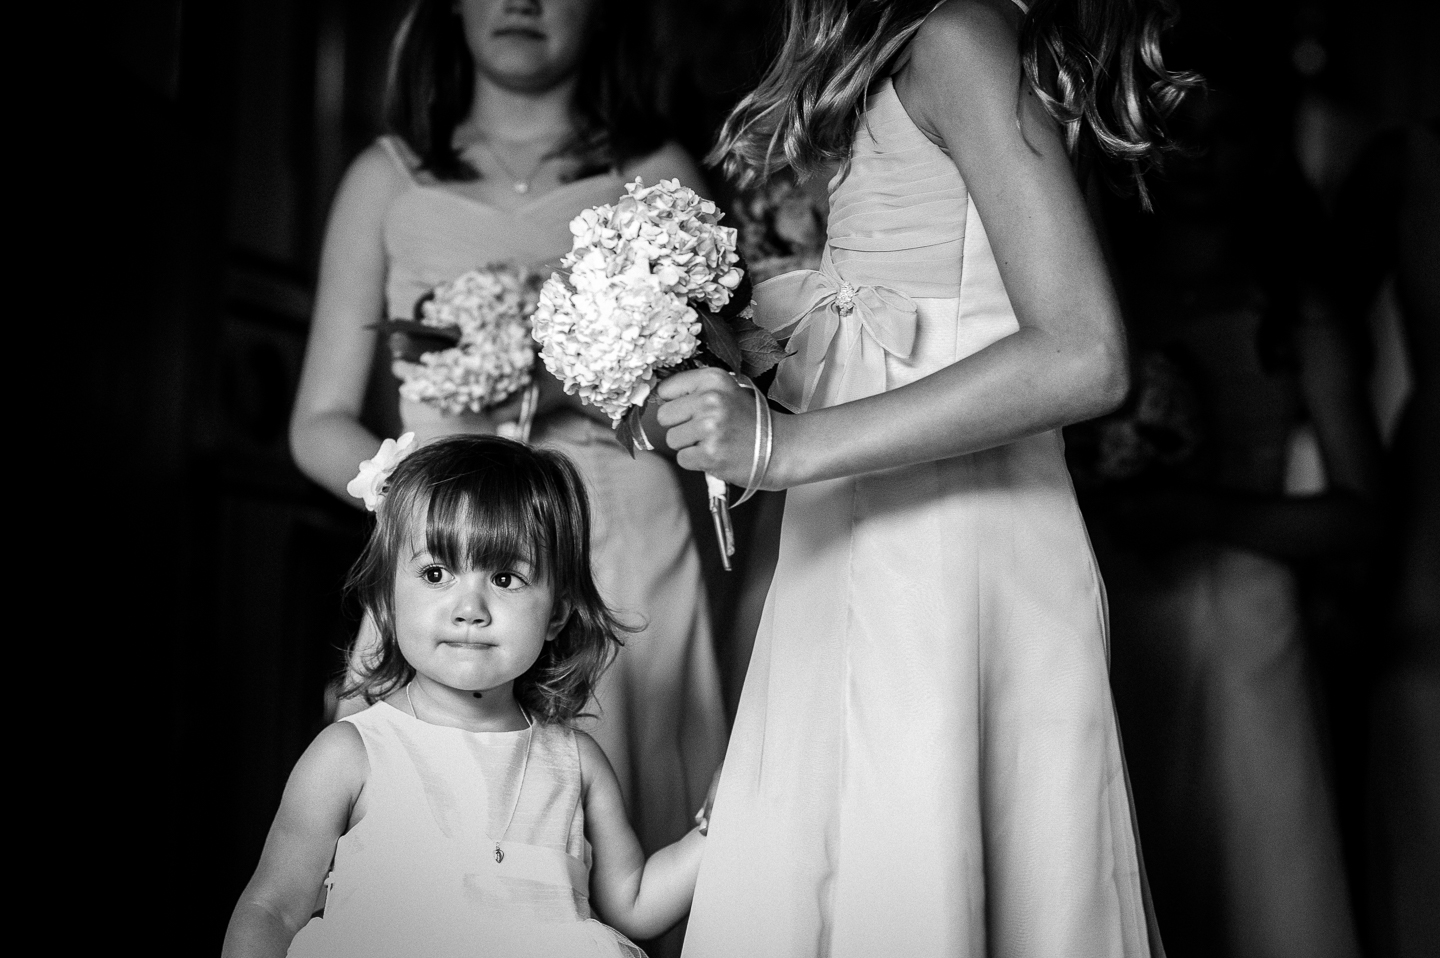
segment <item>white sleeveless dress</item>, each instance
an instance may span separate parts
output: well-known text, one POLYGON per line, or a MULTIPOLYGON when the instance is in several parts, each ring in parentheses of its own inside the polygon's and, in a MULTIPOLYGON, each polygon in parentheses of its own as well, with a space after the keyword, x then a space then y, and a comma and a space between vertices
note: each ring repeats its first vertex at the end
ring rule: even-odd
POLYGON ((588 903, 590 847, 585 837, 580 757, 573 730, 537 723, 529 731, 478 733, 426 723, 384 702, 346 719, 360 731, 370 768, 365 786, 366 816, 339 840, 323 912, 298 933, 288 954, 295 958, 644 958, 644 953, 617 931, 592 918, 588 903), (499 843, 504 859, 496 862, 495 844, 499 843))
MULTIPOLYGON (((1140 958, 1161 952, 1148 909, 1108 676, 1105 596, 1065 465, 1058 431, 972 455, 797 487, 788 491, 779 556, 728 750, 686 942, 685 958, 1041 958, 1140 958)), ((821 269, 780 275, 756 288, 759 320, 789 339, 794 355, 779 369, 771 397, 798 411, 835 405, 914 382, 1019 329, 979 215, 953 162, 916 128, 887 79, 874 89, 854 144, 850 173, 832 187, 827 249, 821 269)))

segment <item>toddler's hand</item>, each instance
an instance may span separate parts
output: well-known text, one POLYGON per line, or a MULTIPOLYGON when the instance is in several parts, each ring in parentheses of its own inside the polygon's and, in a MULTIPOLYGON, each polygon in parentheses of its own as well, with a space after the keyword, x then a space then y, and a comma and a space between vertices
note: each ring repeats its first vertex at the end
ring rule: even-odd
POLYGON ((701 809, 695 814, 695 820, 701 834, 704 835, 708 834, 709 821, 723 768, 723 762, 721 767, 717 769, 712 778, 705 801, 701 809))

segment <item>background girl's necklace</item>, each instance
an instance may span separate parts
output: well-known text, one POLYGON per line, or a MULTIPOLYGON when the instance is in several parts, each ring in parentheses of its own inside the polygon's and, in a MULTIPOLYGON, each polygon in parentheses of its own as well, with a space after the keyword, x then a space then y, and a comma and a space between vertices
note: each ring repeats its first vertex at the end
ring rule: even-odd
POLYGON ((513 183, 513 190, 519 194, 525 194, 529 192, 531 182, 547 161, 551 158, 548 151, 542 153, 534 163, 528 174, 522 177, 515 172, 504 159, 498 150, 485 139, 480 139, 475 142, 484 148, 487 153, 513 183))
MULTIPOLYGON (((520 777, 509 815, 500 837, 495 841, 494 858, 497 864, 503 862, 505 856, 501 846, 506 837, 515 817, 524 786, 533 739, 534 722, 522 705, 520 710, 527 723, 527 733, 520 777)), ((406 684, 407 702, 413 717, 420 721, 414 705, 412 692, 414 681, 406 684)))

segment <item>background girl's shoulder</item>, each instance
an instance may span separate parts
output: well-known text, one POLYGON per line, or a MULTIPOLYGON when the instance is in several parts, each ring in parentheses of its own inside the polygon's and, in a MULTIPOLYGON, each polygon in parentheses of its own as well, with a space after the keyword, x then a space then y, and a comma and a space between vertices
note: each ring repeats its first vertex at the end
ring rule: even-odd
POLYGON ((418 162, 405 144, 396 137, 385 136, 376 139, 356 156, 347 170, 337 196, 337 202, 360 203, 371 206, 387 206, 394 197, 414 183, 416 175, 415 169, 418 162))
POLYGON ((622 168, 621 173, 626 182, 640 176, 647 185, 652 185, 662 179, 677 179, 684 185, 703 195, 709 195, 703 176, 694 158, 676 141, 668 141, 658 149, 645 157, 633 160, 622 168))

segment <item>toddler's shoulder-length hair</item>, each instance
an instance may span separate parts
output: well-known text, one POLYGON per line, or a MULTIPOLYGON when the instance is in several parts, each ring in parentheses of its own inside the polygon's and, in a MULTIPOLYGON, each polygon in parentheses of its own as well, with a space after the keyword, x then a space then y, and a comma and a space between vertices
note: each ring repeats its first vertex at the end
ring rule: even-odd
MULTIPOLYGON (((1116 159, 1125 173, 1117 177, 1100 165, 1113 186, 1138 193, 1142 206, 1150 207, 1143 176, 1160 166, 1165 154, 1176 148, 1165 131, 1165 121, 1187 92, 1203 83, 1194 73, 1168 71, 1158 43, 1177 17, 1172 0, 1034 0, 1024 19, 1019 42, 1024 77, 1049 112, 1063 127, 1071 160, 1089 157, 1116 159)), ((898 57, 942 0, 787 0, 785 35, 781 51, 757 88, 740 102, 728 118, 708 162, 723 164, 725 173, 743 187, 788 166, 804 176, 828 163, 847 160, 871 84, 893 69, 898 57)))
POLYGON ((351 573, 349 585, 380 634, 379 644, 341 694, 376 702, 411 680, 416 672, 402 657, 397 639, 394 597, 397 569, 418 535, 423 535, 428 553, 452 570, 508 568, 525 561, 548 578, 557 607, 569 615, 556 638, 545 643, 538 661, 514 682, 515 699, 539 721, 567 724, 582 715, 595 685, 622 643, 621 634, 634 630, 618 622, 600 596, 591 573, 589 508, 583 480, 575 466, 562 454, 491 436, 455 436, 425 444, 401 461, 388 480, 369 542, 351 573))
MULTIPOLYGON (((577 179, 622 166, 659 149, 670 136, 659 106, 656 51, 650 31, 651 20, 638 0, 595 0, 580 62, 574 110, 578 126, 574 137, 558 149, 580 161, 570 177, 577 179)), ((474 64, 453 0, 415 0, 400 26, 393 44, 384 100, 384 115, 389 132, 401 138, 420 159, 420 168, 442 181, 472 181, 479 177, 478 171, 461 157, 453 142, 454 131, 471 109, 475 86, 474 64)))

